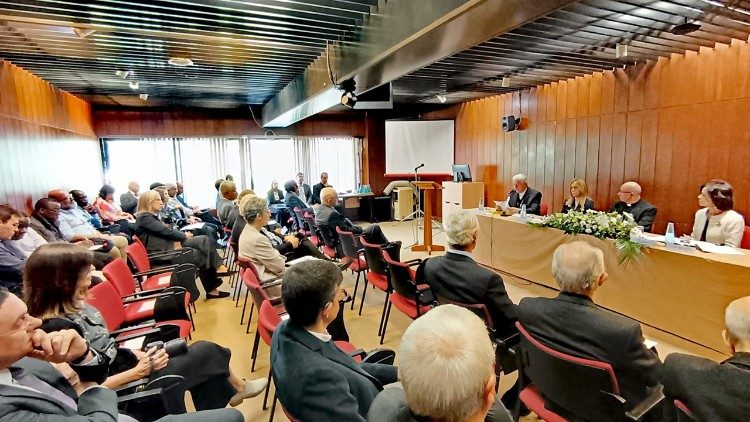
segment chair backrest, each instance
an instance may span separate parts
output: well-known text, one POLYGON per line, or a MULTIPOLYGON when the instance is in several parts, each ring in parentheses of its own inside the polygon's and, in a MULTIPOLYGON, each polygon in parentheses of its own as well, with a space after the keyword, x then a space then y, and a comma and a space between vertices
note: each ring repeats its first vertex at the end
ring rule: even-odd
POLYGON ((588 420, 618 420, 616 415, 624 415, 625 407, 620 395, 619 385, 613 369, 608 363, 573 356, 553 349, 543 344, 531 335, 520 323, 515 323, 521 335, 519 347, 519 368, 523 376, 540 391, 547 401, 576 417, 588 420))
POLYGON ((142 242, 138 239, 132 244, 127 248, 127 254, 132 264, 138 272, 147 271, 151 269, 151 265, 148 257, 148 253, 145 247, 142 242))
POLYGON ((261 304, 259 312, 258 325, 259 334, 265 343, 270 346, 272 336, 277 326, 281 323, 282 319, 269 301, 265 300, 261 304))
POLYGON ((370 271, 383 276, 388 276, 388 269, 387 264, 383 257, 381 245, 377 244, 368 243, 362 235, 360 241, 364 249, 364 254, 369 270, 370 271))
POLYGON ((293 217, 299 230, 304 230, 304 216, 302 210, 298 207, 294 207, 293 210, 293 217))
POLYGON ((341 245, 338 234, 332 230, 329 225, 323 224, 318 226, 321 235, 323 239, 325 245, 336 250, 336 254, 338 258, 344 257, 343 251, 341 245))
POLYGON ((102 315, 109 332, 117 330, 125 320, 126 316, 125 311, 121 297, 115 288, 110 282, 105 280, 90 288, 88 296, 84 301, 98 310, 102 315))
POLYGON ((542 216, 546 216, 548 215, 549 207, 547 203, 543 202, 541 202, 540 205, 540 215, 542 216))
POLYGON ((136 283, 131 271, 123 259, 116 259, 103 267, 102 272, 106 278, 115 288, 122 298, 123 297, 135 293, 136 289, 136 283))
POLYGON ((418 295, 414 278, 414 273, 408 265, 398 261, 394 261, 386 250, 381 249, 381 253, 387 265, 389 276, 389 283, 394 292, 409 299, 416 300, 418 295))
MULTIPOLYGON (((153 421, 172 414, 177 415, 186 413, 185 401, 184 398, 186 388, 184 381, 184 377, 177 375, 162 375, 146 384, 142 390, 139 390, 133 394, 128 394, 124 397, 133 398, 132 400, 119 401, 118 406, 119 410, 128 414, 141 421, 153 421)), ((131 393, 127 389, 125 393, 131 393)))
POLYGON ((264 289, 260 285, 260 277, 254 264, 249 261, 244 261, 247 266, 241 276, 243 282, 247 288, 253 300, 254 304, 260 308, 263 302, 268 302, 269 298, 264 289))
POLYGON ((169 286, 178 286, 184 288, 190 295, 190 303, 195 302, 200 296, 200 291, 196 285, 196 281, 199 271, 197 267, 194 264, 184 263, 179 265, 172 270, 169 286))
POLYGON ((488 309, 484 304, 476 303, 464 303, 450 300, 443 297, 439 295, 435 294, 435 297, 439 305, 451 304, 467 309, 476 315, 483 320, 488 329, 494 329, 493 321, 488 309))
POLYGON ((338 227, 336 227, 336 231, 341 245, 344 256, 348 257, 355 261, 359 260, 360 258, 358 251, 357 240, 353 232, 345 231, 338 227))
POLYGON ((319 237, 323 237, 320 234, 320 230, 316 222, 315 221, 315 216, 308 213, 306 211, 303 215, 305 221, 312 232, 314 234, 319 237))
POLYGON ((741 241, 740 248, 745 249, 750 249, 750 226, 745 226, 742 239, 741 241))

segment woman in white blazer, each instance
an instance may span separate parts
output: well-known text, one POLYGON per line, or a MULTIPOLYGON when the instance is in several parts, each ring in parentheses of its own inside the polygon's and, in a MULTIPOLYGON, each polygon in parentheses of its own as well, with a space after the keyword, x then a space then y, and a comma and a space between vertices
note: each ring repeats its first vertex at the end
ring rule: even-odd
POLYGON ((692 239, 736 247, 740 245, 743 236, 745 224, 744 219, 740 214, 733 210, 733 188, 727 181, 715 179, 709 182, 702 188, 698 198, 699 205, 703 207, 696 212, 693 228, 692 239))

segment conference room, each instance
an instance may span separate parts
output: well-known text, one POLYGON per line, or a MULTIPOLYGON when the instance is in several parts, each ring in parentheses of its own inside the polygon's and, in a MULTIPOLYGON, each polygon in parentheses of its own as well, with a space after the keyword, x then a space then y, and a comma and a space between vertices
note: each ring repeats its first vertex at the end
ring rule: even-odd
POLYGON ((9 0, 0 5, 0 350, 0 420, 31 420, 404 421, 743 421, 750 412, 750 221, 750 2, 733 0, 269 0, 41 1, 9 0))

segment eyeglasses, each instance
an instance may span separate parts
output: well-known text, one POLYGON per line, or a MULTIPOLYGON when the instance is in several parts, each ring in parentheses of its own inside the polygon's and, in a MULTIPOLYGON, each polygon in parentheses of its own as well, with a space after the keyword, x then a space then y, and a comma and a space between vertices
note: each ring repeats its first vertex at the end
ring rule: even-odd
POLYGON ((617 193, 625 195, 631 195, 634 193, 632 192, 628 192, 620 191, 617 193))

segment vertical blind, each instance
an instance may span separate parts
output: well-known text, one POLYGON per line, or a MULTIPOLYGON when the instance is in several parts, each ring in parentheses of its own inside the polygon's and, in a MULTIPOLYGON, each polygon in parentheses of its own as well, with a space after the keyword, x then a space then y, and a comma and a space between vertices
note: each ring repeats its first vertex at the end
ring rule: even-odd
POLYGON ((167 183, 181 180, 185 186, 185 195, 189 204, 204 207, 213 206, 216 196, 214 181, 231 173, 239 189, 251 188, 260 196, 265 196, 273 181, 278 181, 282 191, 284 182, 293 178, 297 172, 302 172, 310 185, 317 183, 321 172, 329 173, 329 183, 341 192, 357 189, 360 182, 362 141, 356 138, 306 137, 302 138, 280 137, 246 138, 197 137, 193 138, 174 138, 102 139, 102 144, 105 149, 105 179, 120 193, 125 191, 129 182, 134 180, 140 183, 142 192, 153 182, 167 183))

